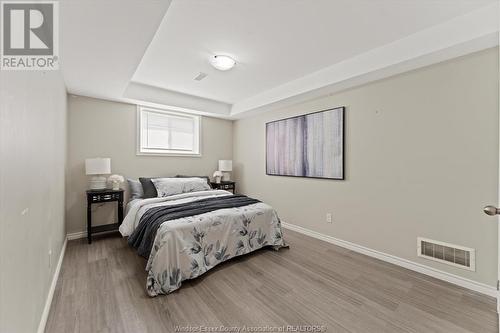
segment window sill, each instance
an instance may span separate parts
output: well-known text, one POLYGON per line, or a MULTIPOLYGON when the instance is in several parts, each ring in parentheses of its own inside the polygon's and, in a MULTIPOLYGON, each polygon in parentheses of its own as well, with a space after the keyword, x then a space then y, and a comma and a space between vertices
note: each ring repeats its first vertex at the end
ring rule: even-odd
POLYGON ((179 153, 164 153, 146 152, 138 152, 137 151, 136 156, 150 156, 177 157, 202 157, 202 155, 201 153, 197 154, 193 153, 185 153, 187 154, 179 153))

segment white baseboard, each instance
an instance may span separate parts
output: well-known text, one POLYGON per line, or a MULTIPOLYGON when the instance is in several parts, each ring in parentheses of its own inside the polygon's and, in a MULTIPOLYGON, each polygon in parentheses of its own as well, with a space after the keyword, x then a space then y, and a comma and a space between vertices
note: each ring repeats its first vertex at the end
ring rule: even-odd
POLYGON ((86 231, 83 231, 79 232, 71 233, 67 234, 67 240, 72 240, 79 239, 87 237, 87 233, 86 231))
POLYGON ((53 276, 52 281, 41 318, 37 332, 42 333, 45 331, 45 327, 47 322, 54 294, 57 283, 59 277, 60 271, 64 257, 68 239, 66 238, 64 241, 60 254, 56 268, 53 276))
MULTIPOLYGON (((81 232, 76 232, 67 234, 67 239, 70 240, 74 240, 84 238, 88 237, 87 236, 87 231, 79 231, 81 232)), ((113 231, 102 232, 102 234, 109 233, 117 232, 113 230, 113 231)))
POLYGON ((316 238, 353 251, 359 253, 387 262, 439 279, 486 295, 497 298, 498 292, 495 287, 481 283, 449 273, 424 265, 405 259, 375 250, 330 236, 299 226, 283 222, 282 223, 283 227, 300 233, 309 236, 316 238))

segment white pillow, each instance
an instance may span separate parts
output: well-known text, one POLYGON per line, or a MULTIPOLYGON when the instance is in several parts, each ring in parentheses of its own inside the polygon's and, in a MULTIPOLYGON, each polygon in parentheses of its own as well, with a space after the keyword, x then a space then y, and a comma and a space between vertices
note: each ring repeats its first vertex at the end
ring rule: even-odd
POLYGON ((158 178, 154 179, 151 179, 157 191, 159 197, 164 197, 184 193, 200 191, 208 190, 211 188, 208 184, 206 179, 202 178, 158 178))

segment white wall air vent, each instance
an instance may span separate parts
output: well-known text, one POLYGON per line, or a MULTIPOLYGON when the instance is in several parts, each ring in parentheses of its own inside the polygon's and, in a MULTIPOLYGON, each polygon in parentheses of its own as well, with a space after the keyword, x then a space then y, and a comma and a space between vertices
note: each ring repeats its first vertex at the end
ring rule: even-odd
POLYGON ((417 256, 443 263, 468 270, 475 271, 475 249, 465 247, 420 237, 417 237, 417 256))
POLYGON ((203 80, 208 74, 201 72, 194 78, 194 80, 199 81, 203 80))

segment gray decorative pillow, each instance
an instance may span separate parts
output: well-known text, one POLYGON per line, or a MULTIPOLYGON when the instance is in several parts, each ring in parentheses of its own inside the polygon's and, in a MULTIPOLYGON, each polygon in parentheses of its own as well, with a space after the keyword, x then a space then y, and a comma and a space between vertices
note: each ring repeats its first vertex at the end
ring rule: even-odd
POLYGON ((142 184, 137 180, 131 179, 127 179, 129 187, 130 196, 130 200, 143 198, 144 194, 142 184))
POLYGON ((151 179, 151 180, 155 187, 159 197, 164 197, 183 193, 194 192, 199 191, 210 190, 210 187, 207 182, 205 178, 158 178, 156 179, 151 179))
POLYGON ((142 196, 145 198, 153 198, 158 196, 156 189, 152 182, 152 178, 150 178, 140 177, 139 180, 142 186, 144 195, 142 196))

